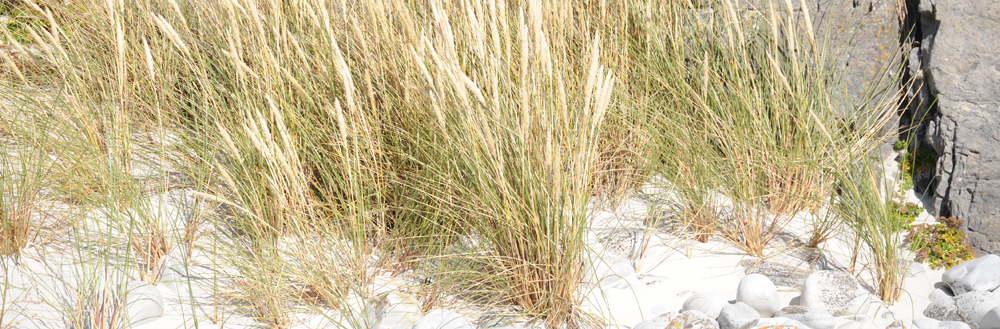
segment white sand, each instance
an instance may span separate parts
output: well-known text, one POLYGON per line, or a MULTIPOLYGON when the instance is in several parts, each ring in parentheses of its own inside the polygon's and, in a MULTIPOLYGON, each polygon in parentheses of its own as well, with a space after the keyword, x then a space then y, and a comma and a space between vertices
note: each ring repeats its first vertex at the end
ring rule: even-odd
MULTIPOLYGON (((737 287, 746 270, 741 261, 769 261, 808 271, 818 252, 789 247, 793 237, 804 238, 812 218, 807 215, 797 216, 784 230, 785 234, 773 241, 762 259, 751 257, 716 235, 706 243, 694 242, 665 231, 647 228, 643 224, 654 212, 652 208, 666 193, 659 189, 649 187, 612 211, 595 209, 592 215, 589 256, 594 265, 581 291, 585 311, 601 316, 613 328, 628 328, 642 321, 670 311, 677 312, 688 297, 701 292, 716 293, 731 300, 735 299, 737 287), (610 233, 634 231, 637 239, 623 238, 606 244, 624 246, 625 251, 617 251, 598 241, 610 233), (645 249, 628 241, 649 239, 645 249)), ((63 248, 31 246, 25 250, 18 266, 7 260, 6 275, 12 288, 7 295, 2 325, 16 324, 22 327, 62 327, 59 300, 72 300, 75 277, 93 277, 102 270, 99 264, 74 263, 70 256, 74 249, 63 241, 63 248)), ((231 312, 237 307, 213 297, 214 262, 208 255, 195 251, 188 272, 166 278, 174 281, 156 285, 165 302, 163 315, 153 321, 133 328, 193 328, 197 322, 197 328, 250 328, 260 325, 241 312, 231 312)), ((895 320, 902 320, 908 328, 929 303, 928 297, 943 271, 930 269, 924 264, 908 262, 910 269, 903 286, 904 292, 900 301, 889 307, 875 300, 865 315, 873 320, 878 328, 883 328, 895 320)), ((149 200, 172 231, 181 229, 188 214, 173 206, 191 200, 181 189, 149 200)), ((835 236, 822 246, 826 267, 847 269, 853 242, 842 234, 835 236)), ((335 311, 325 311, 326 317, 306 308, 293 312, 293 326, 299 328, 333 328, 338 317, 335 311)), ((382 275, 377 278, 376 292, 390 291, 406 284, 411 278, 382 275)), ((868 285, 875 286, 864 258, 860 257, 855 274, 868 285)), ((797 288, 778 286, 783 306, 789 305, 800 293, 797 288)), ((108 215, 94 210, 86 216, 96 226, 108 215)), ((477 318, 477 312, 455 303, 456 311, 463 312, 474 322, 477 318)), ((911 192, 907 197, 908 201, 929 205, 929 200, 920 200, 911 192)), ((782 323, 782 319, 762 319, 758 326, 782 323)), ((925 211, 916 222, 932 222, 931 216, 925 211)), ((895 172, 895 161, 888 159, 885 164, 890 173, 895 172)), ((181 250, 174 248, 171 259, 180 259, 181 250)), ((118 283, 130 278, 117 277, 118 283)), ((361 308, 359 300, 353 306, 361 308)), ((840 323, 849 321, 842 316, 840 323)), ((130 279, 137 279, 133 272, 130 279)))

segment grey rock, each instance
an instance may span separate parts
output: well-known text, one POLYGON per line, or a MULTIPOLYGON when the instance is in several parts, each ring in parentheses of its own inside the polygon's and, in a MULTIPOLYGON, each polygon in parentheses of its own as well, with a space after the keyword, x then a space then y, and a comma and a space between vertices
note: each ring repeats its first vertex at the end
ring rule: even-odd
POLYGON ((780 299, 775 286, 769 278, 761 274, 751 274, 744 277, 739 284, 737 292, 737 301, 744 303, 756 310, 760 317, 772 317, 780 308, 780 299))
POLYGON ((971 329, 971 326, 963 322, 955 321, 941 321, 938 325, 938 329, 971 329))
POLYGON ((808 329, 810 328, 806 325, 798 321, 794 320, 788 320, 784 322, 783 322, 781 326, 786 327, 793 327, 799 329, 808 329))
POLYGON ((149 323, 158 319, 163 315, 164 307, 162 295, 156 287, 142 281, 132 281, 127 284, 126 299, 126 308, 127 318, 132 325, 139 325, 149 323))
POLYGON ((841 111, 846 112, 863 102, 864 96, 878 90, 889 95, 899 89, 886 81, 878 81, 883 69, 894 73, 902 64, 898 55, 900 25, 897 16, 900 9, 896 7, 896 1, 868 0, 841 1, 835 0, 809 0, 805 3, 809 8, 815 28, 817 41, 823 36, 829 35, 832 55, 839 59, 836 70, 843 73, 842 85, 833 88, 838 91, 845 90, 848 95, 839 101, 841 111))
POLYGON ((924 37, 921 41, 922 74, 930 90, 929 99, 936 99, 937 112, 927 126, 925 141, 939 153, 934 174, 938 177, 933 191, 934 207, 940 215, 954 217, 966 221, 962 228, 968 235, 966 240, 982 253, 1000 253, 1000 158, 1000 130, 996 129, 1000 121, 1000 34, 995 33, 997 17, 1000 17, 1000 1, 938 0, 930 1, 922 0, 919 5, 921 30, 924 37))
MULTIPOLYGON (((692 310, 684 312, 670 320, 667 324, 667 327, 663 327, 664 329, 668 328, 673 329, 720 329, 719 324, 716 320, 711 318, 700 312, 692 310)), ((657 327, 649 327, 645 329, 661 329, 657 327)), ((633 329, 641 329, 636 327, 633 329)))
POLYGON ((981 291, 974 291, 954 297, 958 315, 962 318, 962 322, 969 324, 972 328, 977 328, 980 321, 990 310, 1000 305, 1000 293, 981 291))
POLYGON ((681 312, 691 310, 695 310, 700 312, 711 318, 717 318, 722 309, 727 305, 729 305, 728 301, 722 296, 712 293, 699 293, 687 299, 682 306, 681 312))
POLYGON ((945 287, 937 287, 936 283, 936 287, 931 293, 928 297, 930 301, 935 301, 939 299, 950 299, 955 296, 950 292, 950 288, 945 287))
POLYGON ((783 317, 798 321, 814 329, 835 329, 837 321, 835 317, 827 311, 825 309, 819 308, 814 309, 802 306, 788 306, 781 309, 775 316, 778 317, 783 317))
POLYGON ((798 305, 810 308, 822 308, 835 316, 853 315, 867 312, 871 299, 871 294, 851 275, 842 271, 815 271, 806 278, 798 305))
POLYGON ((723 308, 718 317, 717 320, 721 329, 748 329, 756 325, 759 321, 761 317, 759 313, 751 306, 742 302, 738 302, 734 304, 727 305, 723 308))
POLYGON ((923 312, 923 315, 929 318, 944 321, 962 321, 962 319, 959 315, 955 301, 953 298, 943 298, 932 301, 923 312))
POLYGON ((954 294, 959 295, 969 292, 976 291, 991 291, 1000 286, 1000 256, 989 254, 954 266, 943 273, 942 280, 951 290, 954 294))
POLYGON ((997 306, 988 311, 978 322, 979 329, 1000 329, 1000 306, 997 306))
POLYGON ((938 329, 939 324, 941 321, 934 319, 926 318, 917 319, 913 320, 913 325, 919 329, 938 329))
POLYGON ((673 312, 667 312, 651 319, 641 322, 632 327, 634 329, 664 329, 669 328, 670 324, 673 319, 677 317, 677 314, 673 312))
POLYGON ((778 263, 767 261, 752 260, 749 259, 740 261, 740 265, 745 267, 745 274, 761 274, 766 276, 772 281, 774 285, 787 287, 800 288, 806 277, 810 272, 808 271, 778 263))
POLYGON ((411 329, 477 329, 475 325, 465 317, 453 311, 444 309, 436 309, 429 312, 416 323, 411 329))

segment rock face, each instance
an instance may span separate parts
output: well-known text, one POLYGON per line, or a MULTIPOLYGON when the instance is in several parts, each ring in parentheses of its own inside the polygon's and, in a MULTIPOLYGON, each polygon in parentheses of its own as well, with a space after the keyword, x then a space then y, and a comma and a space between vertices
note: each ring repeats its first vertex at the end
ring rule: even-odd
POLYGON ((951 216, 966 221, 962 228, 968 233, 967 240, 982 253, 1000 253, 1000 129, 996 129, 1000 121, 1000 36, 997 32, 997 21, 1000 16, 1000 1, 940 0, 920 0, 918 8, 922 38, 918 47, 912 53, 920 56, 911 60, 910 72, 924 83, 925 88, 914 90, 916 113, 920 114, 932 104, 937 109, 927 126, 924 142, 933 147, 938 154, 935 173, 938 178, 933 191, 935 208, 941 216, 951 216))
POLYGON ((899 89, 896 85, 879 79, 885 71, 895 72, 901 64, 899 58, 899 37, 900 25, 898 16, 901 9, 897 7, 897 1, 883 0, 855 0, 851 1, 831 0, 806 0, 816 31, 817 43, 829 33, 831 45, 840 45, 832 50, 835 57, 841 59, 837 68, 843 74, 844 86, 834 90, 846 90, 848 98, 843 100, 843 106, 851 108, 863 104, 866 95, 892 94, 899 89))

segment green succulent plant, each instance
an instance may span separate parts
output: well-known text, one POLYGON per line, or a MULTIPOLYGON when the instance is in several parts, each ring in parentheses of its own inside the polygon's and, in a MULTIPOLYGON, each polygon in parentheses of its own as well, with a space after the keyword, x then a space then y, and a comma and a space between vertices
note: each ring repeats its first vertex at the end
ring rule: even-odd
POLYGON ((965 235, 959 228, 965 221, 952 217, 939 217, 937 220, 938 224, 926 224, 914 226, 906 237, 909 241, 909 249, 916 253, 916 260, 927 263, 932 269, 947 269, 962 262, 975 259, 975 252, 965 241, 965 235))

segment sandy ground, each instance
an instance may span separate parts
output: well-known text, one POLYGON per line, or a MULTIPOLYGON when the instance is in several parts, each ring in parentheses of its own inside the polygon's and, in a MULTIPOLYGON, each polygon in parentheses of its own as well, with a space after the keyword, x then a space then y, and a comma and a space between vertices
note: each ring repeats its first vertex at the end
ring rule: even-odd
MULTIPOLYGON (((694 242, 677 234, 679 229, 668 226, 649 227, 644 224, 664 213, 667 193, 650 184, 613 210, 594 207, 592 211, 588 273, 580 292, 585 311, 602 317, 610 328, 628 328, 640 322, 670 311, 678 312, 684 301, 695 293, 710 292, 735 300, 738 283, 754 265, 765 263, 778 264, 789 270, 791 282, 812 270, 827 269, 849 269, 852 240, 839 233, 820 247, 821 251, 796 248, 796 243, 805 237, 815 219, 812 215, 796 216, 769 246, 764 257, 751 257, 717 235, 705 243, 694 242)), ((24 328, 63 328, 61 308, 72 309, 76 287, 88 286, 85 282, 101 277, 101 258, 73 262, 72 253, 81 247, 66 241, 51 241, 45 244, 29 246, 18 261, 4 260, 7 288, 4 293, 3 325, 24 328)), ((207 254, 196 251, 192 253, 192 265, 185 270, 175 262, 183 251, 175 247, 166 264, 162 282, 153 288, 164 300, 163 314, 131 328, 250 328, 260 326, 253 319, 232 310, 236 307, 213 297, 213 285, 219 284, 213 264, 218 263, 207 254)), ((929 303, 928 297, 944 271, 929 269, 926 265, 909 261, 902 299, 891 307, 874 299, 866 315, 879 329, 901 319, 908 328, 929 303)), ((174 229, 183 227, 190 214, 183 205, 190 204, 192 197, 187 189, 175 189, 150 199, 151 207, 174 229)), ((338 328, 336 312, 331 311, 321 314, 305 309, 293 310, 292 325, 299 328, 338 328)), ((405 274, 395 277, 380 275, 373 290, 379 293, 392 291, 415 281, 405 274)), ((801 292, 793 283, 777 284, 783 307, 792 303, 801 292)), ((474 321, 482 318, 482 309, 456 303, 452 307, 474 321)), ((864 266, 866 260, 861 256, 855 275, 866 284, 874 286, 870 273, 864 266)), ((102 221, 108 214, 95 210, 84 215, 91 225, 109 225, 102 221)), ((885 166, 891 175, 895 170, 895 160, 887 153, 885 166)), ((782 323, 782 319, 762 319, 758 327, 782 323)), ((111 275, 107 282, 126 282, 137 279, 111 275)), ((906 196, 908 201, 931 204, 911 192, 906 196)), ((932 217, 926 211, 917 218, 917 223, 932 222, 932 217)), ((117 250, 106 259, 113 259, 128 250, 117 250)), ((849 321, 846 317, 841 317, 838 324, 849 321)), ((360 309, 360 300, 353 304, 360 309)))

